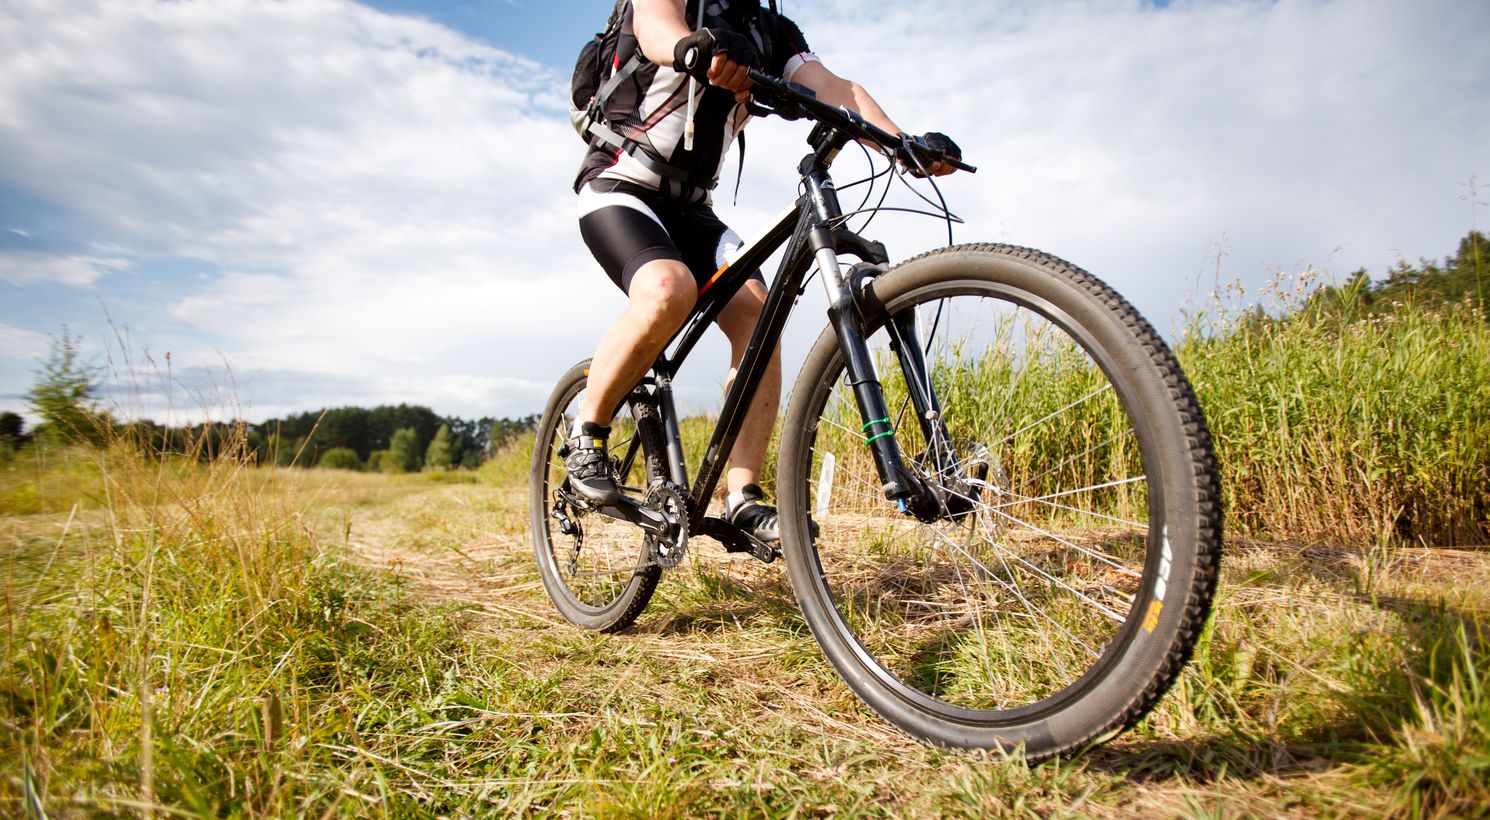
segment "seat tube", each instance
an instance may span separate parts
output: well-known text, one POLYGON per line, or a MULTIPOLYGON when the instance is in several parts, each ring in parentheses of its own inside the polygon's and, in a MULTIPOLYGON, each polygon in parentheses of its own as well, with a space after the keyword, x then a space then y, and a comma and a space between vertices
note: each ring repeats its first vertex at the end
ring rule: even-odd
POLYGON ((806 179, 808 194, 818 218, 809 233, 809 240, 829 299, 828 315, 845 358, 848 378, 863 422, 864 443, 870 447, 886 498, 894 500, 904 499, 915 494, 915 489, 903 478, 903 456, 863 330, 859 313, 841 275, 835 243, 828 225, 840 214, 835 190, 825 173, 808 173, 806 179))
POLYGON ((686 458, 683 450, 677 412, 672 391, 671 372, 660 375, 657 392, 659 408, 665 440, 667 467, 670 479, 676 486, 687 488, 688 478, 686 458))

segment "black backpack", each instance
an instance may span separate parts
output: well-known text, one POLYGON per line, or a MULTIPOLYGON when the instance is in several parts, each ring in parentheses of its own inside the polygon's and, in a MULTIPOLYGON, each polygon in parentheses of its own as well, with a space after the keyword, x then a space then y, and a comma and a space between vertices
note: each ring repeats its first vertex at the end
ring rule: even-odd
MULTIPOLYGON (((617 0, 605 28, 584 44, 577 59, 571 82, 570 119, 579 137, 588 144, 602 143, 623 151, 660 176, 691 185, 697 182, 691 174, 666 164, 637 143, 616 133, 605 120, 605 103, 616 88, 642 66, 645 60, 639 49, 624 65, 615 66, 616 54, 625 10, 630 0, 617 0), (616 70, 607 76, 613 66, 616 70)), ((744 136, 739 134, 741 168, 744 160, 744 136)), ((770 0, 770 19, 775 20, 777 2, 770 0)))
POLYGON ((605 95, 601 95, 601 80, 614 61, 619 38, 623 13, 629 0, 618 0, 604 29, 587 42, 580 51, 572 77, 570 114, 571 122, 581 138, 588 144, 592 139, 591 126, 595 123, 603 123, 603 105, 611 90, 634 71, 639 61, 635 58, 628 63, 630 70, 623 72, 618 70, 607 86, 605 95))

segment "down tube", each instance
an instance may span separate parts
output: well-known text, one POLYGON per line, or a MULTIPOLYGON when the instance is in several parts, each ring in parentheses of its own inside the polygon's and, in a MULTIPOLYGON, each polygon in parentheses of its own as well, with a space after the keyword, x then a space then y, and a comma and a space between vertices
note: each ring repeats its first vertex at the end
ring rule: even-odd
POLYGON ((690 527, 698 527, 705 516, 710 498, 724 470, 726 462, 753 398, 777 345, 811 263, 806 236, 815 219, 810 208, 802 208, 798 223, 767 297, 764 308, 752 334, 708 445, 690 496, 692 507, 690 527))

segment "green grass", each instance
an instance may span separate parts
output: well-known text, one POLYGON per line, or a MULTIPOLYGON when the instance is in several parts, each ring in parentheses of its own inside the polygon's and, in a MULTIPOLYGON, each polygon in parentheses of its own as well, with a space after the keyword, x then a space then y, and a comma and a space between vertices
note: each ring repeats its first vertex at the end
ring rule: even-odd
POLYGON ((1252 310, 1214 310, 1205 321, 1194 320, 1178 352, 1204 406, 1222 465, 1230 531, 1341 544, 1412 542, 1445 545, 1490 543, 1490 328, 1482 309, 1468 302, 1445 306, 1399 305, 1392 313, 1353 319, 1299 308, 1306 302, 1308 283, 1283 283, 1264 296, 1269 314, 1287 314, 1283 320, 1259 320, 1252 310))
MULTIPOLYGON (((1216 320, 1179 347, 1205 404, 1222 456, 1232 534, 1214 613, 1191 664, 1148 719, 1124 736, 1073 759, 1039 764, 931 749, 902 737, 854 698, 823 658, 798 612, 783 570, 694 541, 684 566, 668 574, 638 625, 623 635, 589 635, 559 622, 538 581, 527 534, 528 442, 515 443, 476 473, 385 475, 249 467, 227 455, 208 465, 146 461, 130 450, 28 450, 0 465, 4 589, 0 655, 0 815, 114 815, 154 808, 185 816, 468 816, 498 814, 665 816, 1482 816, 1490 805, 1490 553, 1422 545, 1484 542, 1490 332, 1472 308, 1457 307, 1368 322, 1216 320)), ((708 424, 690 419, 690 446, 699 446, 708 424)), ((969 651, 965 667, 992 677, 969 651)))
POLYGON ((559 624, 538 583, 525 533, 526 489, 519 483, 441 483, 422 477, 245 468, 226 461, 206 468, 159 467, 113 452, 97 460, 104 492, 98 507, 7 516, 4 674, 0 681, 0 813, 20 814, 29 800, 52 814, 130 812, 148 803, 188 815, 463 815, 516 812, 682 816, 827 814, 1009 816, 1241 813, 1474 815, 1490 808, 1484 768, 1490 757, 1490 655, 1482 625, 1490 607, 1490 558, 1481 554, 1407 549, 1374 553, 1256 543, 1233 549, 1213 621, 1191 667, 1151 717, 1128 735, 1076 759, 1037 765, 929 749, 897 734, 855 700, 823 660, 799 615, 782 571, 696 544, 694 557, 665 579, 647 615, 628 634, 600 637, 559 624))

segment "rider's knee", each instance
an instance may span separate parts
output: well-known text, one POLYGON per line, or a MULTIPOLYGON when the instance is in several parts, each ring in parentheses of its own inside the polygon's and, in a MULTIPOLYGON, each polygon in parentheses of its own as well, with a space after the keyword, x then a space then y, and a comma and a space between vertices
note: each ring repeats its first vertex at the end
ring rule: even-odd
POLYGON ((697 286, 691 274, 683 264, 669 261, 659 261, 647 265, 637 272, 631 283, 628 294, 632 304, 660 318, 669 318, 681 321, 693 307, 697 298, 697 286))

